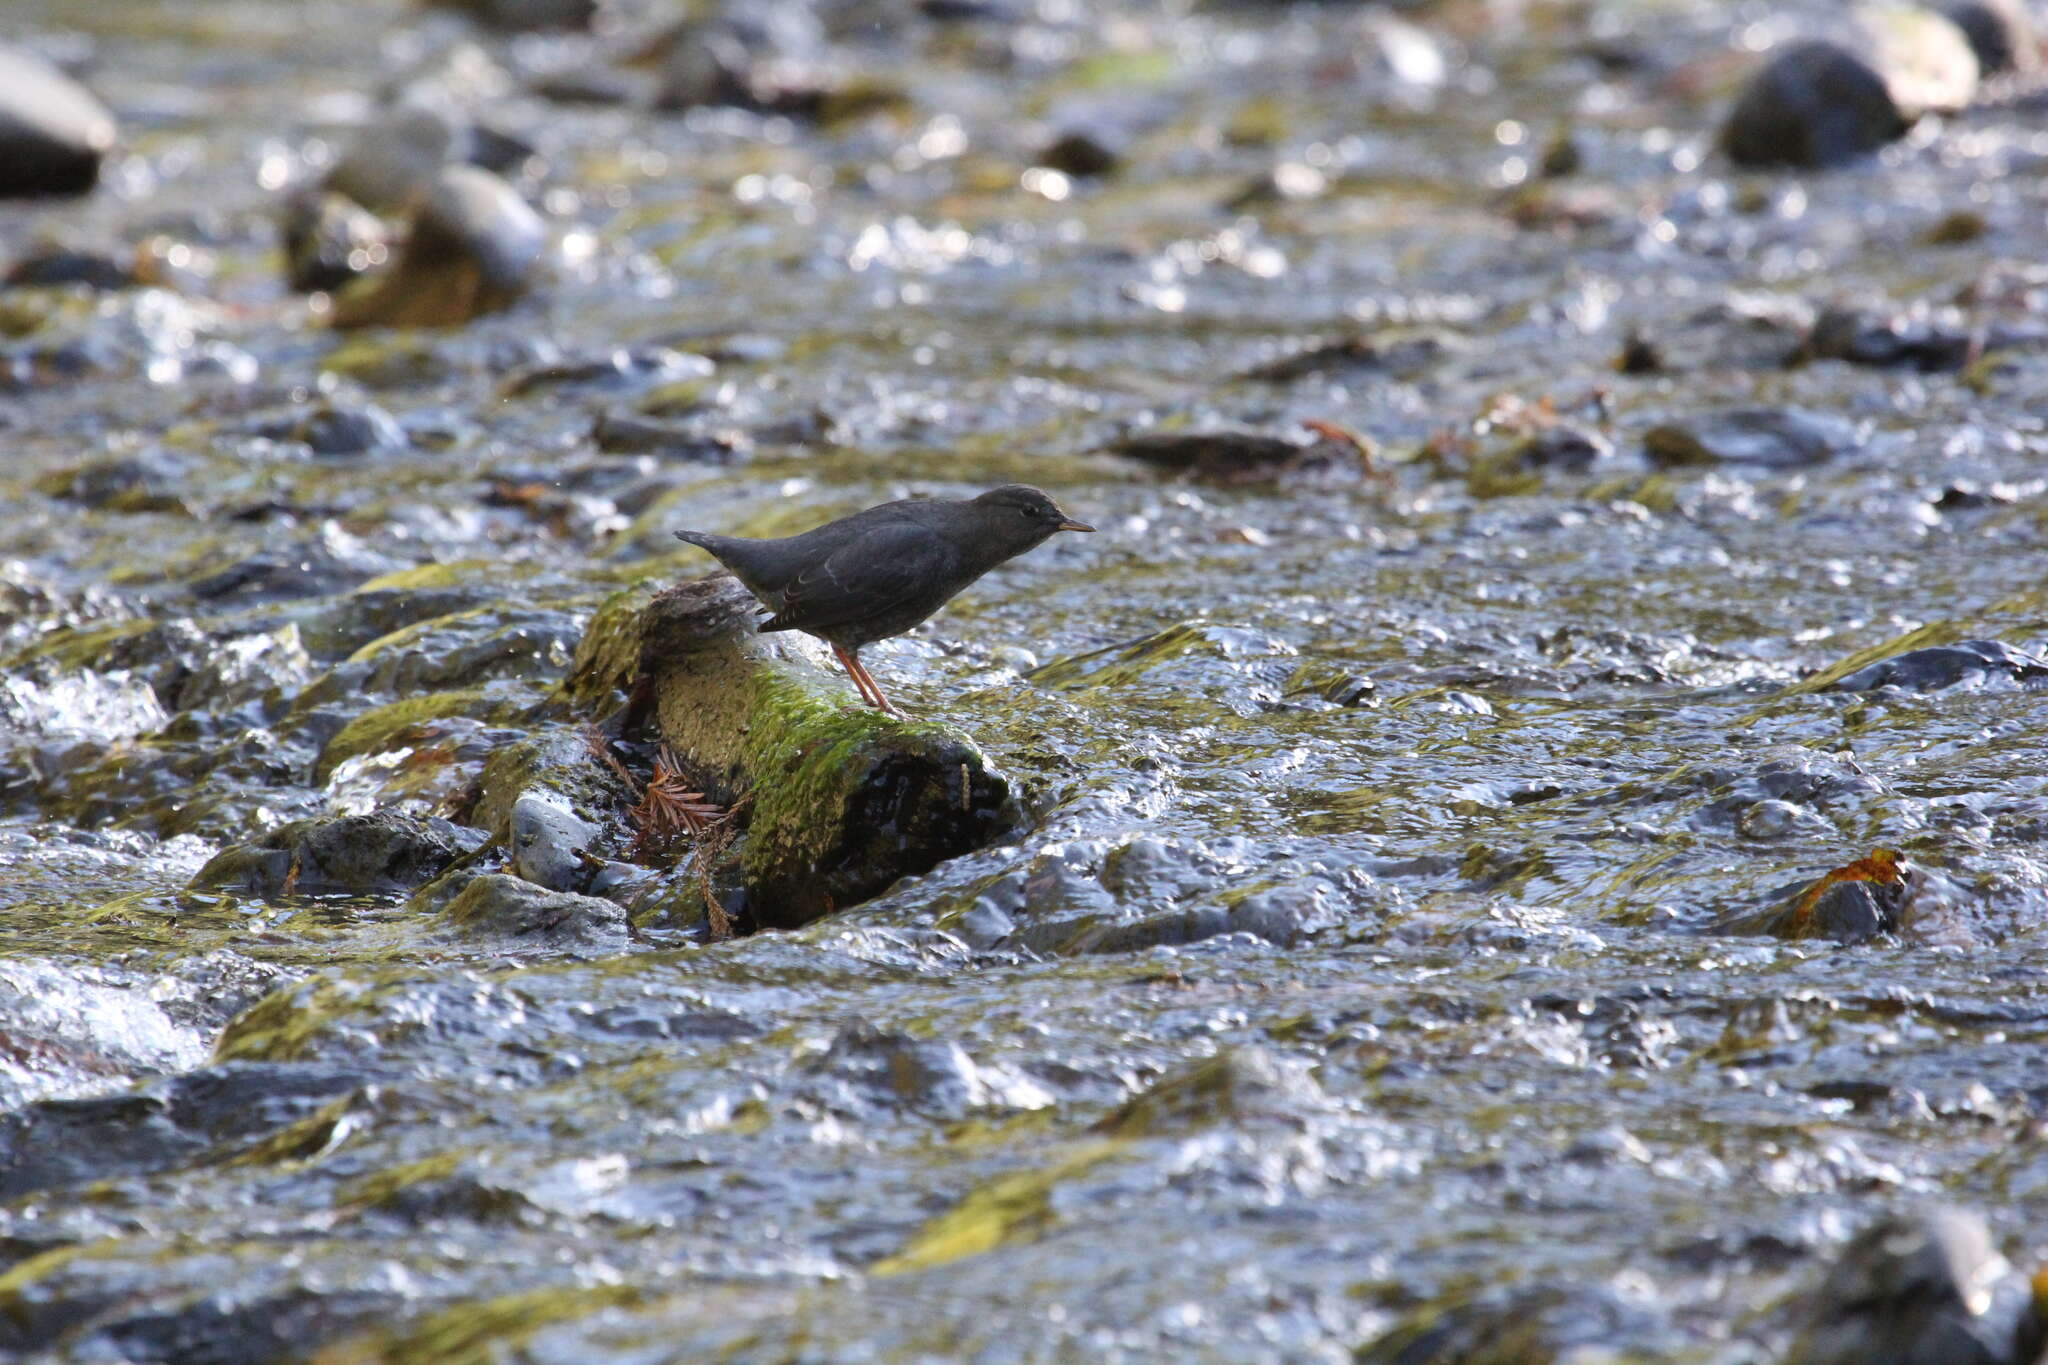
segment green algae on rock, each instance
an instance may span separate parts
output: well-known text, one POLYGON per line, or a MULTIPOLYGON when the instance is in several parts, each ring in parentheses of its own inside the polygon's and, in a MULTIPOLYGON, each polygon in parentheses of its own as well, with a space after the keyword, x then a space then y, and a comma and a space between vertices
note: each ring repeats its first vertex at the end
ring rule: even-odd
POLYGON ((764 637, 753 630, 755 601, 728 575, 715 575, 650 595, 638 588, 615 595, 596 613, 564 684, 564 695, 587 706, 629 686, 637 692, 630 718, 651 707, 662 734, 694 781, 722 805, 746 801, 740 860, 748 908, 758 924, 791 928, 879 893, 897 880, 989 843, 1009 822, 1009 786, 971 741, 949 725, 898 718, 868 709, 817 664, 818 646, 793 636, 764 637))

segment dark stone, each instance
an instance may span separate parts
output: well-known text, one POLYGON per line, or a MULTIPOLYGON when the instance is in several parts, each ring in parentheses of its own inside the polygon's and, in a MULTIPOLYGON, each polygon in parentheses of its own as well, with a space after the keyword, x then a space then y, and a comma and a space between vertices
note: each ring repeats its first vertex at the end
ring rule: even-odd
POLYGON ((1648 1311, 1606 1290, 1538 1285, 1459 1292, 1423 1306, 1380 1338, 1359 1348, 1352 1356, 1357 1365, 1478 1365, 1479 1361, 1504 1365, 1545 1365, 1575 1357, 1581 1347, 1596 1353, 1616 1341, 1644 1335, 1651 1321, 1648 1311))
POLYGON ((1815 40, 1797 42, 1772 55, 1746 87, 1721 131, 1721 146, 1741 166, 1823 168, 1842 165, 1867 155, 1902 136, 1913 122, 1895 104, 1884 78, 1861 57, 1832 42, 1815 40))
POLYGON ((337 297, 332 320, 334 326, 453 326, 511 306, 533 286, 546 253, 547 229, 540 218, 508 184, 483 169, 466 165, 446 165, 434 176, 410 222, 408 237, 395 268, 337 297))
POLYGON ((1101 177, 1116 169, 1123 154, 1120 148, 1098 134, 1080 130, 1070 130, 1057 135, 1039 151, 1035 159, 1038 164, 1077 178, 1101 177))
POLYGON ((1822 463, 1861 444, 1853 426, 1842 419, 1789 408, 1727 409, 1688 417, 1654 427, 1642 438, 1651 461, 1662 467, 1728 464, 1765 469, 1794 469, 1822 463))
POLYGON ((486 843, 485 832, 440 819, 428 820, 382 812, 368 815, 295 821, 270 832, 255 842, 232 847, 215 856, 193 877, 193 890, 231 890, 265 899, 289 895, 396 895, 419 887, 486 843))
POLYGON ((626 912, 613 902, 589 896, 548 890, 520 877, 488 873, 471 881, 445 910, 446 922, 467 934, 526 939, 552 947, 568 942, 617 952, 627 944, 626 912))
POLYGON ((1849 1241, 1821 1283, 1796 1305, 1803 1327, 1785 1359, 1786 1365, 2014 1365, 2030 1297, 2024 1278, 2012 1272, 1995 1248, 1981 1216, 1951 1207, 1919 1213, 1887 1215, 1849 1241))
POLYGON ((97 1328, 85 1337, 82 1349, 90 1355, 102 1350, 131 1365, 267 1365, 284 1360, 300 1359, 320 1344, 388 1320, 401 1301, 399 1295, 361 1292, 320 1293, 309 1290, 294 1290, 253 1300, 229 1290, 213 1293, 171 1310, 140 1313, 97 1328))
POLYGON ((1950 0, 1938 8, 1962 31, 1986 76, 2015 72, 2030 73, 2040 68, 2039 36, 2034 21, 2023 0, 1950 0))
POLYGON ((116 291, 134 286, 140 280, 133 255, 125 257, 106 251, 80 250, 50 245, 17 261, 6 273, 6 287, 57 287, 79 285, 98 291, 116 291))
POLYGON ((1819 315, 1795 359, 1802 360, 1836 359, 1855 364, 1880 367, 1910 366, 1926 373, 1960 370, 1972 356, 1972 338, 1966 333, 1895 315, 1839 305, 1827 308, 1819 315))
POLYGON ((503 382, 502 391, 506 396, 520 396, 545 389, 560 387, 617 391, 639 390, 662 384, 710 377, 716 371, 713 362, 705 356, 656 344, 614 349, 595 357, 549 361, 514 373, 503 382))
POLYGON ((1453 349, 1453 343, 1442 335, 1424 333, 1385 337, 1352 336, 1318 343, 1281 358, 1243 371, 1242 378, 1261 382, 1288 383, 1302 378, 1358 372, 1387 374, 1399 378, 1413 378, 1427 371, 1453 349))
POLYGON ((388 260, 389 244, 384 226, 377 217, 341 194, 307 189, 288 197, 281 212, 280 229, 286 264, 286 281, 293 290, 303 293, 334 291, 388 260))
POLYGON ((1778 936, 1805 939, 1824 939, 1847 944, 1863 943, 1898 930, 1905 893, 1904 886, 1865 881, 1842 881, 1827 887, 1800 918, 1797 933, 1780 932, 1778 936))
POLYGON ((296 435, 318 455, 352 455, 381 450, 400 450, 409 444, 404 430, 386 410, 373 404, 364 404, 357 406, 323 406, 307 416, 299 426, 296 435))
POLYGON ((196 598, 209 603, 249 603, 323 597, 345 591, 375 576, 376 569, 346 562, 317 544, 309 544, 297 555, 260 552, 191 582, 190 589, 196 598))
POLYGON ((50 475, 38 481, 38 491, 92 508, 126 512, 190 512, 188 484, 196 463, 191 457, 152 447, 132 455, 101 461, 50 475))
POLYGON ((89 91, 43 59, 17 48, 0 47, 0 198, 84 195, 96 186, 101 160, 115 143, 116 127, 112 115, 89 91))
POLYGON ((697 463, 725 465, 739 462, 745 455, 739 435, 729 432, 704 433, 688 425, 645 417, 629 411, 615 410, 598 415, 592 436, 600 451, 623 454, 652 454, 697 463))
POLYGON ((1522 443, 1515 452, 1516 461, 1526 469, 1554 469, 1578 474, 1613 454, 1613 444, 1600 433, 1569 425, 1555 425, 1539 430, 1522 443))
POLYGON ((1243 430, 1196 431, 1148 431, 1126 436, 1109 447, 1111 452, 1169 471, 1211 481, 1234 482, 1265 479, 1299 464, 1306 448, 1285 439, 1243 430))
POLYGON ((824 34, 816 16, 807 5, 785 4, 744 9, 736 8, 716 18, 682 26, 672 35, 660 78, 657 107, 668 111, 721 105, 796 118, 816 118, 823 109, 832 84, 823 68, 824 34))
POLYGON ((600 9, 599 0, 428 0, 434 7, 461 12, 489 27, 510 32, 587 29, 600 9))
POLYGON ((145 1091, 90 1099, 41 1101, 0 1116, 0 1198, 13 1199, 32 1192, 175 1168, 222 1144, 244 1144, 299 1120, 333 1098, 359 1089, 368 1079, 362 1071, 294 1064, 230 1062, 154 1082, 145 1091))
POLYGON ((1912 692, 1937 692, 1967 681, 2000 679, 2021 683, 2048 676, 2048 658, 2019 650, 1997 640, 1978 640, 1917 649, 1873 663, 1836 681, 1825 690, 1863 693, 1889 687, 1912 692))

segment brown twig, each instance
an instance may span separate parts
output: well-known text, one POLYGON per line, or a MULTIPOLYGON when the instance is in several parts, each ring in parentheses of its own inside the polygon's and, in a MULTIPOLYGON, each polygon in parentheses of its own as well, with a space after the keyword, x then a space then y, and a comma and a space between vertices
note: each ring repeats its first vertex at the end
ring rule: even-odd
MULTIPOLYGON (((639 798, 627 814, 636 831, 628 856, 644 864, 673 861, 678 854, 675 843, 686 838, 695 854, 695 871, 706 908, 707 920, 714 942, 732 937, 732 918, 712 888, 709 871, 736 835, 735 818, 751 798, 745 796, 728 808, 707 800, 703 791, 690 790, 681 765, 672 749, 664 745, 657 753, 653 774, 643 788, 632 780, 605 745, 601 757, 626 779, 639 798)), ((594 750, 603 744, 601 735, 592 740, 594 750)))

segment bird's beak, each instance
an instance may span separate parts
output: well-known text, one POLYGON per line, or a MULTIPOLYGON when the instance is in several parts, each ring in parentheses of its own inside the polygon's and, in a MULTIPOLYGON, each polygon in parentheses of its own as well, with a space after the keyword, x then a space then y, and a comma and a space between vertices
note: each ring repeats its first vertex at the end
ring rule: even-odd
POLYGON ((1086 523, 1067 517, 1056 528, 1056 530, 1093 533, 1097 528, 1086 523))

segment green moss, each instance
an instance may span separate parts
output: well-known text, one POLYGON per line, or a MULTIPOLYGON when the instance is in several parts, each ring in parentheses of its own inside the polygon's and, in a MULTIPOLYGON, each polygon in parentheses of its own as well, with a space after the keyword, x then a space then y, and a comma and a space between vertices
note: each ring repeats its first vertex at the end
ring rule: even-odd
POLYGON ((644 582, 612 594, 601 603, 585 630, 557 696, 582 710, 605 704, 615 692, 627 689, 639 672, 641 641, 641 617, 657 588, 644 582))
POLYGON ((643 1303, 643 1292, 631 1286, 612 1285, 578 1289, 556 1288, 542 1289, 459 1305, 428 1316, 402 1332, 380 1333, 344 1342, 321 1352, 321 1359, 363 1365, 373 1362, 431 1361, 438 1365, 490 1365, 512 1358, 522 1345, 541 1330, 558 1323, 577 1320, 608 1308, 631 1308, 643 1303))
POLYGON ((956 731, 934 723, 904 723, 865 706, 828 698, 817 687, 779 668, 755 669, 748 685, 748 728, 741 750, 741 764, 750 781, 753 798, 743 862, 749 883, 770 879, 777 869, 821 864, 840 834, 840 821, 835 817, 868 774, 874 753, 905 729, 928 732, 939 741, 965 741, 956 731))
POLYGON ((114 644, 157 628, 162 623, 145 619, 116 622, 85 627, 66 627, 38 639, 8 660, 9 668, 32 661, 46 660, 67 671, 94 667, 114 644))
POLYGON ((957 1205, 927 1222, 911 1239, 902 1251, 873 1265, 870 1273, 881 1277, 931 1268, 1011 1244, 1037 1239, 1054 1222, 1050 1196, 1057 1186, 1119 1153, 1127 1144, 1106 1139, 1081 1145, 1048 1167, 1003 1175, 968 1193, 957 1205))
POLYGON ((487 605, 445 614, 407 625, 377 638, 360 647, 347 661, 351 663, 370 661, 386 651, 405 647, 435 631, 454 623, 491 615, 502 609, 497 605, 487 605))
POLYGON ((415 591, 454 588, 480 583, 501 583, 530 576, 532 570, 526 566, 485 559, 467 559, 441 563, 431 563, 373 578, 354 589, 358 593, 398 590, 415 591))
POLYGON ((290 1061, 302 1058, 311 1042, 336 1019, 353 1012, 367 992, 363 984, 322 977, 272 992, 229 1023, 215 1047, 215 1060, 290 1061))
POLYGON ((481 690, 468 689, 408 698, 371 709, 354 718, 324 746, 316 765, 315 779, 323 784, 337 767, 351 758, 396 748, 407 732, 428 722, 489 711, 490 706, 481 690))

